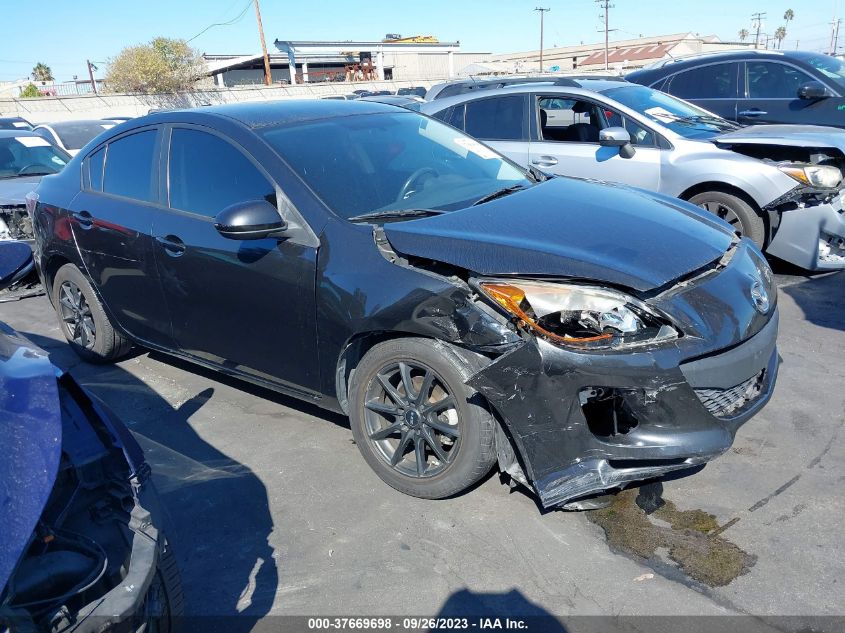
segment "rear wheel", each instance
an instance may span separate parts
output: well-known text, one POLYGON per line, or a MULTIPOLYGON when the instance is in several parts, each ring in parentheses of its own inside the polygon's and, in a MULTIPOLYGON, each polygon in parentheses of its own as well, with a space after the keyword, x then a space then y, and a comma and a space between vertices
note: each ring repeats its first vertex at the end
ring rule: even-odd
POLYGON ((132 343, 115 330, 89 282, 74 264, 66 264, 57 271, 52 284, 52 299, 58 315, 61 329, 71 347, 84 360, 94 363, 102 363, 114 361, 127 353, 132 343))
POLYGON ((350 419, 354 437, 363 457, 383 481, 399 491, 417 497, 433 499, 445 498, 465 490, 489 472, 495 461, 494 436, 495 422, 476 392, 464 384, 474 370, 452 347, 438 341, 403 337, 374 346, 365 356, 354 371, 350 386, 350 419))
POLYGON ((693 204, 699 206, 729 223, 740 237, 747 237, 755 242, 759 248, 763 248, 765 241, 765 225, 763 219, 750 204, 738 197, 727 193, 716 191, 711 191, 697 194, 688 200, 693 204))

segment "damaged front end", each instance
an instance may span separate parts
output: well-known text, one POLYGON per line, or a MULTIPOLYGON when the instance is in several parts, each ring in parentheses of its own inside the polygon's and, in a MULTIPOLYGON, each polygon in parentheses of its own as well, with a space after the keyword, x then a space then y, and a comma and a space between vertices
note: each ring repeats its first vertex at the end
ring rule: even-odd
POLYGON ((836 270, 845 268, 845 188, 842 183, 845 172, 845 135, 842 130, 826 128, 801 132, 778 133, 779 126, 756 126, 717 137, 717 143, 720 147, 760 160, 792 178, 797 185, 762 207, 763 211, 768 213, 770 222, 770 241, 766 252, 808 270, 836 270), (758 131, 756 127, 775 128, 758 131))
POLYGON ((148 467, 137 444, 126 429, 100 402, 93 399, 67 374, 58 374, 44 352, 0 324, 0 434, 3 445, 12 449, 0 465, 0 517, 5 528, 0 562, 0 631, 110 631, 170 630, 172 617, 181 609, 181 589, 173 557, 161 529, 162 514, 148 467))
POLYGON ((643 297, 643 304, 655 313, 670 316, 675 336, 668 335, 665 328, 640 345, 574 348, 535 331, 516 320, 525 335, 525 343, 498 357, 467 382, 486 397, 502 420, 499 456, 501 469, 517 480, 534 488, 544 507, 584 508, 582 498, 624 488, 631 483, 659 477, 671 472, 693 469, 724 453, 731 445, 737 429, 766 404, 774 388, 778 366, 776 343, 778 319, 770 270, 754 248, 745 243, 735 244, 723 259, 688 278, 643 297), (754 293, 766 295, 766 304, 755 303, 754 293), (501 450, 504 441, 511 440, 515 451, 501 450))

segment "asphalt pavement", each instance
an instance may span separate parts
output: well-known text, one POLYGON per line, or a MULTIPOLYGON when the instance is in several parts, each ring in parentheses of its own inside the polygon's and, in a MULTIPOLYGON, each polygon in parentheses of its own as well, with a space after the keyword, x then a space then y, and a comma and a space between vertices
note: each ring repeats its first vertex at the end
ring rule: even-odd
MULTIPOLYGON (((845 615, 845 557, 841 548, 845 493, 845 273, 814 276, 779 274, 781 368, 778 386, 770 404, 739 431, 734 448, 694 476, 664 484, 664 496, 680 512, 700 510, 710 515, 722 539, 746 558, 741 574, 722 586, 711 586, 676 566, 662 547, 648 561, 607 540, 605 531, 584 513, 540 510, 531 495, 504 485, 495 473, 466 494, 446 501, 426 501, 404 496, 383 484, 360 457, 345 418, 159 354, 140 351, 112 367, 81 363, 65 344, 48 300, 42 296, 0 305, 0 318, 49 351, 52 360, 100 397, 124 420, 143 445, 169 516, 169 530, 182 568, 188 614, 238 616, 245 625, 268 615, 432 615, 440 613, 595 615, 845 615)), ((661 518, 651 517, 651 524, 666 528, 661 518)))

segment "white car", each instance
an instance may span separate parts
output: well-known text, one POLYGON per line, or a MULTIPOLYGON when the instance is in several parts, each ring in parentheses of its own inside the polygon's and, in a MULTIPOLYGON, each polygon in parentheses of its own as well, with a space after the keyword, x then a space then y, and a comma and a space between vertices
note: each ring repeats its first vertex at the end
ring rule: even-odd
POLYGON ((76 120, 39 124, 33 129, 35 133, 61 148, 71 155, 76 155, 81 148, 104 131, 115 126, 118 122, 107 120, 76 120))

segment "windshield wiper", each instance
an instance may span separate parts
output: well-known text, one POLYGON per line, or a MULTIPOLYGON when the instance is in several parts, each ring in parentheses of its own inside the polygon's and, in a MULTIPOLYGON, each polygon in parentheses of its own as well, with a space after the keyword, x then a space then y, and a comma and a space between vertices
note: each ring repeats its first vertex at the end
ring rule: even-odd
POLYGON ((384 219, 408 217, 420 217, 430 215, 438 215, 446 212, 438 209, 414 208, 409 209, 403 209, 381 210, 349 217, 348 220, 352 222, 363 221, 377 219, 384 219))
POLYGON ((510 194, 525 188, 526 184, 516 184, 511 186, 500 189, 484 196, 475 201, 472 206, 479 205, 510 194))

